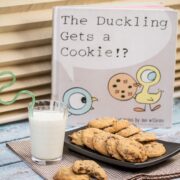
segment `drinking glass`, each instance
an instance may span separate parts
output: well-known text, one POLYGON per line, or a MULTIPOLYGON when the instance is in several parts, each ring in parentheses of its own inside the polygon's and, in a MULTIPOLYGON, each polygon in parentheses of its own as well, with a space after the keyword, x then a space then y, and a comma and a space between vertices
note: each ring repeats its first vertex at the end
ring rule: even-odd
POLYGON ((67 118, 67 108, 64 104, 59 101, 53 100, 40 100, 35 102, 35 104, 33 108, 29 109, 30 135, 31 133, 31 148, 32 160, 35 162, 39 164, 46 165, 47 163, 51 163, 59 161, 62 159, 63 150, 64 142, 65 130, 67 118))

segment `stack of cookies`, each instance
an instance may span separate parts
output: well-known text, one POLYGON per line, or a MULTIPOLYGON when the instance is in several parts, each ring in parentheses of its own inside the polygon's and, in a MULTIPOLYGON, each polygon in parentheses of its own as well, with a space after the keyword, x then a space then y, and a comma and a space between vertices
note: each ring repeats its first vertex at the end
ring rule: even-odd
POLYGON ((57 172, 53 178, 55 180, 90 180, 91 178, 91 177, 98 180, 107 180, 107 175, 103 168, 100 167, 95 161, 89 160, 78 160, 74 162, 74 164, 70 167, 66 167, 62 168, 57 172))
POLYGON ((158 157, 163 155, 166 151, 164 145, 156 141, 157 139, 156 135, 152 133, 148 132, 144 132, 140 129, 127 120, 119 120, 115 118, 107 117, 103 118, 99 118, 89 121, 87 128, 74 132, 70 136, 71 142, 77 145, 86 147, 99 153, 103 155, 112 157, 119 160, 131 162, 143 162, 150 158, 158 157))

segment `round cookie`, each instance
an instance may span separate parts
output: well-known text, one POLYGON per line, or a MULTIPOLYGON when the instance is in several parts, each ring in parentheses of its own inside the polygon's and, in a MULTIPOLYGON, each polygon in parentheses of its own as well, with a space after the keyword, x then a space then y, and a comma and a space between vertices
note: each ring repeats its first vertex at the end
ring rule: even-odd
POLYGON ((123 160, 123 159, 119 153, 118 154, 117 147, 118 139, 121 139, 121 137, 118 137, 114 135, 114 136, 109 137, 106 141, 106 148, 107 150, 109 155, 110 155, 114 158, 119 160, 123 160))
POLYGON ((82 132, 82 141, 84 145, 93 150, 94 149, 93 144, 93 138, 95 134, 103 132, 102 130, 95 128, 86 128, 88 129, 84 129, 82 132))
POLYGON ((148 159, 147 158, 146 152, 144 146, 140 143, 134 140, 126 138, 120 140, 118 140, 117 145, 117 150, 119 154, 123 157, 123 159, 129 162, 143 162, 148 159))
POLYGON ((71 142, 77 145, 82 146, 85 144, 82 142, 82 131, 84 130, 80 130, 76 132, 74 132, 70 135, 68 136, 71 138, 71 142))
POLYGON ((151 142, 149 143, 148 143, 144 145, 146 152, 147 156, 150 158, 158 157, 163 155, 164 153, 165 155, 166 150, 163 144, 156 142, 151 142))
POLYGON ((119 120, 112 123, 114 124, 110 127, 105 128, 104 131, 112 133, 115 133, 121 130, 130 126, 132 124, 127 120, 121 119, 123 120, 119 120))
POLYGON ((106 141, 111 135, 111 134, 107 132, 103 132, 101 133, 95 134, 93 138, 93 144, 94 150, 95 150, 100 153, 104 155, 109 156, 108 152, 106 148, 106 141))
POLYGON ((140 128, 137 127, 132 124, 133 125, 131 125, 128 127, 122 130, 117 133, 115 134, 117 134, 124 137, 128 137, 138 133, 141 131, 140 128))
POLYGON ((95 161, 91 160, 78 160, 73 164, 73 168, 72 166, 74 172, 78 174, 87 174, 97 179, 98 180, 108 180, 107 175, 103 168, 100 167, 95 161))
POLYGON ((104 132, 115 133, 115 128, 113 126, 109 126, 111 127, 108 127, 102 130, 106 131, 104 132))
POLYGON ((99 118, 92 120, 88 123, 88 127, 98 128, 99 129, 103 129, 107 127, 112 126, 114 121, 117 121, 117 119, 113 117, 101 117, 103 118, 99 118))
POLYGON ((126 101, 132 99, 135 95, 137 91, 137 84, 135 80, 128 74, 124 73, 120 73, 111 77, 108 83, 108 89, 111 96, 116 99, 122 101, 126 101))
POLYGON ((64 167, 62 168, 57 172, 53 178, 55 180, 90 180, 90 176, 88 175, 82 174, 84 175, 80 174, 79 175, 74 173, 72 169, 72 167, 64 167))
POLYGON ((130 137, 129 138, 133 139, 139 142, 144 142, 153 141, 157 140, 157 138, 155 134, 150 132, 140 132, 137 134, 135 134, 130 137))

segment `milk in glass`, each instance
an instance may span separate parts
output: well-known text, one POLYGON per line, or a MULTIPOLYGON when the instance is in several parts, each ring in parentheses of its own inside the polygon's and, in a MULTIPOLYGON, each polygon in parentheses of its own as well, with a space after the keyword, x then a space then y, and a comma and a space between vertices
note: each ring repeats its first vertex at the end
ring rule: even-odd
POLYGON ((40 111, 34 111, 32 116, 30 118, 31 139, 31 147, 32 157, 43 160, 46 160, 61 159, 63 151, 64 139, 65 131, 66 119, 63 112, 47 110, 44 110, 40 111))

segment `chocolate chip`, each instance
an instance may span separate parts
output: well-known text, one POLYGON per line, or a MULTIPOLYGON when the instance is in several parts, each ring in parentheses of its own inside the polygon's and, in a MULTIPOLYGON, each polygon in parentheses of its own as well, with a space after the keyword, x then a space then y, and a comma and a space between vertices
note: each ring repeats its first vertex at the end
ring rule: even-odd
POLYGON ((91 170, 87 169, 86 171, 88 174, 91 173, 91 170))
POLYGON ((114 83, 112 87, 115 88, 118 86, 115 84, 114 83))
POLYGON ((81 166, 78 170, 79 173, 85 170, 84 169, 83 167, 82 167, 81 166))

